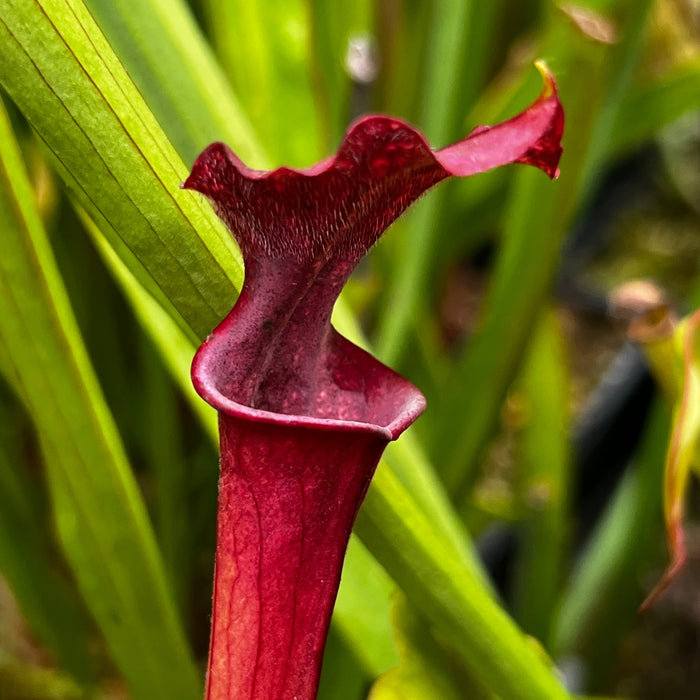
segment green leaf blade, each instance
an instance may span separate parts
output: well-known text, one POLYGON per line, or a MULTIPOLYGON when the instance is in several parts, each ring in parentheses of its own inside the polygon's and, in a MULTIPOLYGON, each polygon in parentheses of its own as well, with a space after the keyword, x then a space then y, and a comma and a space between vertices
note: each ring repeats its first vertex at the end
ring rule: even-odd
POLYGON ((133 267, 141 282, 180 318, 183 328, 190 326, 203 338, 232 305, 231 288, 240 287, 242 269, 234 243, 204 202, 178 189, 188 173, 82 3, 65 0, 48 0, 41 4, 19 1, 0 10, 0 55, 0 81, 53 153, 62 176, 87 210, 94 214, 133 267))
POLYGON ((171 599, 159 555, 145 509, 112 420, 91 367, 36 208, 5 113, 0 114, 0 214, 3 219, 3 254, 0 264, 0 342, 22 388, 21 395, 36 426, 44 457, 59 539, 88 606, 94 616, 117 663, 131 685, 136 698, 163 697, 189 699, 199 695, 199 679, 171 599))

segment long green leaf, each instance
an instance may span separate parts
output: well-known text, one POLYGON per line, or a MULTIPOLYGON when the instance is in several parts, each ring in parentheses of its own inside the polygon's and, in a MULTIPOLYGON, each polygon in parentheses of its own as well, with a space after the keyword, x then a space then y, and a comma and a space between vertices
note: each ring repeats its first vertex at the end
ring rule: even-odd
POLYGON ((189 500, 190 490, 189 474, 191 467, 186 457, 182 432, 181 408, 178 399, 178 393, 160 357, 148 341, 140 343, 140 356, 143 380, 140 390, 143 399, 140 415, 142 421, 141 442, 147 462, 155 480, 153 514, 155 530, 170 585, 178 607, 183 613, 187 613, 189 597, 188 590, 193 567, 192 514, 189 500))
POLYGON ((366 103, 371 85, 364 83, 352 84, 346 65, 351 42, 366 42, 365 47, 370 53, 368 61, 372 61, 371 51, 377 52, 372 32, 373 8, 371 0, 357 0, 351 3, 336 3, 325 0, 305 0, 310 16, 312 60, 311 64, 314 93, 319 120, 326 137, 325 147, 329 152, 336 147, 350 120, 371 107, 366 103))
POLYGON ((211 215, 208 205, 178 188, 188 173, 81 0, 11 0, 0 5, 0 82, 53 153, 59 172, 143 284, 150 290, 188 332, 191 327, 200 337, 208 333, 230 307, 242 280, 242 268, 230 235, 211 215))
POLYGON ((440 430, 436 431, 433 443, 435 460, 444 464, 445 479, 462 496, 471 484, 483 449, 495 428, 503 400, 518 368, 537 316, 548 293, 556 268, 560 247, 572 217, 587 199, 596 174, 608 155, 617 112, 630 82, 638 59, 652 0, 644 0, 628 8, 624 35, 619 44, 606 51, 596 50, 588 38, 569 33, 554 32, 564 78, 560 90, 567 117, 560 179, 554 186, 540 172, 525 170, 518 174, 507 212, 504 243, 498 258, 479 327, 452 381, 440 430), (566 76, 577 73, 576 84, 566 80, 566 76))
MULTIPOLYGON (((469 110, 483 79, 487 62, 485 54, 501 4, 496 0, 485 4, 467 0, 440 0, 433 3, 428 37, 422 108, 420 117, 421 127, 436 146, 445 146, 455 135, 456 127, 461 124, 461 115, 469 110)), ((399 259, 394 267, 395 275, 391 282, 386 306, 377 340, 378 353, 386 361, 392 363, 399 359, 405 346, 407 331, 419 305, 419 301, 431 286, 426 274, 434 257, 433 249, 447 190, 442 188, 424 201, 419 203, 409 220, 407 228, 408 242, 397 253, 399 259)))
POLYGON ((224 139, 252 168, 268 166, 266 155, 258 143, 251 126, 192 16, 187 4, 178 0, 87 0, 86 4, 141 93, 148 96, 149 107, 182 158, 189 164, 207 144, 224 139), (178 108, 184 101, 188 107, 186 111, 178 108))
POLYGON ((326 155, 321 147, 328 139, 320 135, 312 87, 310 14, 305 0, 268 0, 264 2, 250 2, 246 0, 207 0, 204 4, 217 53, 241 101, 277 165, 305 166, 326 155))
POLYGON ((23 386, 22 396, 37 429, 45 462, 54 515, 61 545, 89 608, 102 631, 114 659, 132 687, 135 698, 195 698, 199 692, 199 679, 172 601, 147 514, 111 416, 102 395, 84 347, 34 202, 32 191, 5 112, 0 113, 0 213, 2 217, 3 251, 0 261, 0 339, 17 381, 23 386))
POLYGON ((47 538, 42 526, 44 522, 45 493, 39 496, 37 485, 27 477, 20 442, 22 421, 18 420, 19 409, 6 393, 3 385, 0 389, 0 572, 10 587, 25 617, 38 638, 56 654, 62 667, 77 679, 84 680, 89 679, 93 670, 88 660, 87 617, 75 598, 69 592, 66 581, 57 574, 47 538))
POLYGON ((663 529, 661 498, 665 449, 670 424, 668 411, 657 405, 649 421, 639 455, 622 481, 575 569, 565 590, 555 625, 553 644, 556 657, 574 656, 587 661, 584 671, 586 687, 593 689, 600 686, 611 664, 622 637, 634 620, 644 596, 640 585, 657 541, 656 537, 663 529))
POLYGON ((514 571, 513 605, 515 618, 529 634, 548 644, 565 566, 564 554, 567 537, 567 511, 570 461, 567 378, 566 366, 559 326, 553 312, 546 311, 539 323, 524 365, 520 386, 525 404, 520 465, 520 498, 523 515, 520 521, 520 543, 514 571))
POLYGON ((637 88, 629 93, 621 104, 615 123, 615 127, 611 139, 611 148, 616 154, 628 152, 651 138, 661 128, 690 110, 700 108, 700 91, 697 86, 700 82, 700 60, 695 60, 676 69, 652 83, 637 88))
POLYGON ((542 658, 468 567, 455 557, 407 492, 391 472, 380 468, 358 519, 357 530, 370 550, 401 585, 409 600, 418 607, 458 655, 460 660, 479 682, 499 696, 511 700, 530 700, 549 698, 567 698, 568 695, 542 658))

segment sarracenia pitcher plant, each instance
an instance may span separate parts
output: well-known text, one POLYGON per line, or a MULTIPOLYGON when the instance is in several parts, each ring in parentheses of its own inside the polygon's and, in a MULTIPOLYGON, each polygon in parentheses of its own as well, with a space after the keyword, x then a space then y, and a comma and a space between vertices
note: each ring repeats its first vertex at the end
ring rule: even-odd
POLYGON ((534 165, 553 178, 557 173, 564 117, 552 77, 542 65, 544 92, 526 111, 495 127, 480 127, 454 145, 433 152, 419 132, 399 120, 383 116, 364 117, 348 130, 335 156, 305 170, 281 168, 268 173, 249 169, 222 143, 211 144, 198 158, 184 187, 205 194, 237 239, 245 261, 245 283, 234 309, 197 351, 192 372, 196 390, 219 411, 221 465, 212 627, 206 697, 210 700, 311 700, 316 694, 322 655, 347 543, 356 515, 385 446, 400 435, 421 413, 426 405, 420 390, 338 334, 329 323, 333 305, 354 267, 390 224, 425 191, 449 176, 470 176, 510 162, 534 165))

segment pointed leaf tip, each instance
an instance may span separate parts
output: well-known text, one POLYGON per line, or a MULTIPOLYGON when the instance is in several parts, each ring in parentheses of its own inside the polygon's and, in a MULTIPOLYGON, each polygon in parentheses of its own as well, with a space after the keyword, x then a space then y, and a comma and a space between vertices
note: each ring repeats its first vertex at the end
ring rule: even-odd
POLYGON ((543 79, 543 88, 539 99, 546 99, 557 95, 557 88, 555 80, 546 62, 542 59, 538 59, 534 64, 543 79))
POLYGON ((675 404, 673 414, 673 426, 666 457, 664 483, 664 513, 670 558, 670 562, 661 579, 641 606, 640 611, 648 610, 665 590, 673 583, 684 567, 687 555, 683 525, 684 513, 684 501, 691 470, 698 462, 698 446, 700 442, 700 359, 700 311, 696 311, 677 326, 674 331, 674 341, 678 341, 677 346, 682 354, 683 372, 682 391, 675 404))

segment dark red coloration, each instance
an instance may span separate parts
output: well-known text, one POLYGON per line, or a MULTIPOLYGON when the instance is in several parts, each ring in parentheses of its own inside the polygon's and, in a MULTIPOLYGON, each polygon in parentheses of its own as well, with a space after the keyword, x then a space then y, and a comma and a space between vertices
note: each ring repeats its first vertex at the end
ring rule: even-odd
MULTIPOLYGON (((220 422, 222 459, 219 499, 217 556, 207 699, 212 700, 265 700, 291 698, 307 700, 315 697, 326 635, 340 579, 343 558, 356 514, 390 431, 366 425, 293 420, 270 423, 222 414, 220 422)), ((422 396, 404 381, 407 406, 403 424, 394 426, 397 432, 404 428, 422 408, 422 396)))
MULTIPOLYGON (((249 376, 236 374, 244 365, 236 362, 235 345, 240 320, 234 312, 211 335, 197 354, 192 373, 197 391, 220 412, 221 459, 216 568, 207 700, 310 700, 315 697, 325 639, 339 583, 342 561, 355 517, 385 445, 406 429, 424 409, 424 397, 412 384, 339 335, 327 324, 325 352, 311 346, 308 353, 319 357, 317 392, 312 410, 323 417, 275 413, 234 402, 232 385, 246 386, 249 376)), ((256 307, 247 285, 235 308, 245 319, 256 307)), ((289 400, 279 397, 282 408, 301 401, 293 394, 289 400)), ((274 388, 268 379, 261 386, 274 388)))
POLYGON ((381 116, 369 116, 358 121, 348 131, 336 155, 303 171, 283 167, 271 172, 248 169, 225 144, 213 143, 199 156, 185 185, 208 196, 221 217, 235 233, 246 262, 253 255, 294 258, 297 262, 324 265, 334 259, 349 264, 357 262, 391 223, 416 199, 434 184, 451 175, 464 177, 514 162, 534 165, 556 178, 563 130, 563 114, 552 77, 545 73, 545 89, 539 99, 520 115, 494 127, 479 127, 462 141, 438 151, 432 151, 422 136, 411 127, 397 119, 381 116))
POLYGON ((306 170, 279 169, 269 173, 250 170, 223 144, 212 144, 198 158, 184 187, 204 193, 236 236, 246 262, 245 284, 235 308, 199 349, 192 368, 195 388, 220 414, 221 470, 214 607, 207 700, 310 700, 315 697, 321 658, 345 550, 354 519, 384 446, 406 429, 424 409, 424 397, 411 384, 339 335, 329 324, 334 302, 355 265, 388 226, 426 190, 449 175, 468 176, 512 161, 534 165, 556 177, 564 118, 552 77, 544 71, 545 92, 523 113, 493 128, 481 127, 455 145, 433 152, 418 132, 396 119, 374 116, 358 121, 348 132, 336 155, 306 170))

